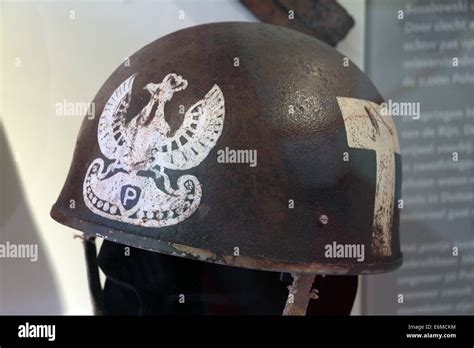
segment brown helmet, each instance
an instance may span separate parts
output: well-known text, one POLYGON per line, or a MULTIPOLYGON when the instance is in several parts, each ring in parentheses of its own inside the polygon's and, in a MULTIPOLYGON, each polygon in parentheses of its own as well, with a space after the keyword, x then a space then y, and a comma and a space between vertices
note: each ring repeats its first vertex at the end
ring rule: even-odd
POLYGON ((400 265, 402 260, 399 245, 399 212, 397 206, 401 185, 401 163, 397 134, 392 118, 381 111, 382 97, 366 76, 334 49, 309 36, 276 26, 254 23, 216 23, 180 30, 151 43, 130 57, 127 64, 119 66, 98 92, 93 102, 100 115, 83 121, 68 177, 51 215, 58 222, 92 235, 147 250, 199 260, 261 270, 295 273, 356 274, 388 271, 400 265), (70 200, 76 201, 75 208, 70 207, 70 200))

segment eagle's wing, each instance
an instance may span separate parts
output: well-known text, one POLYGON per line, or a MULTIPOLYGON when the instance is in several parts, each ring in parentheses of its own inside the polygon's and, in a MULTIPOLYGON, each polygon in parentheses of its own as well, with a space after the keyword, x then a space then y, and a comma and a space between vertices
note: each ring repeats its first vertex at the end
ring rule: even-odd
POLYGON ((154 162, 160 166, 174 170, 185 170, 199 165, 207 156, 216 143, 222 132, 224 122, 225 112, 224 98, 221 89, 215 84, 204 98, 189 108, 185 114, 183 122, 181 126, 172 137, 168 138, 166 142, 161 144, 155 148, 153 152, 154 162))
POLYGON ((103 110, 98 123, 98 141, 102 154, 109 159, 116 159, 121 153, 118 151, 125 141, 124 134, 126 129, 125 124, 125 117, 130 104, 132 87, 136 74, 133 74, 119 86, 109 98, 103 110))

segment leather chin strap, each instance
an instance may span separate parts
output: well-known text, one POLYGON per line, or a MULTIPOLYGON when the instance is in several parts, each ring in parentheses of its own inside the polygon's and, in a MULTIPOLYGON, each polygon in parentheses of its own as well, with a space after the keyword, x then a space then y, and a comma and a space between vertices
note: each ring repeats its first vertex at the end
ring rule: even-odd
POLYGON ((104 299, 103 290, 100 281, 98 262, 97 254, 97 250, 94 236, 83 234, 82 236, 78 236, 82 241, 84 249, 89 289, 94 313, 94 315, 103 315, 104 303, 104 299))
POLYGON ((312 287, 315 280, 316 274, 304 274, 292 273, 293 280, 292 284, 288 286, 289 293, 284 310, 282 316, 305 316, 308 306, 310 299, 315 298, 317 295, 312 287))

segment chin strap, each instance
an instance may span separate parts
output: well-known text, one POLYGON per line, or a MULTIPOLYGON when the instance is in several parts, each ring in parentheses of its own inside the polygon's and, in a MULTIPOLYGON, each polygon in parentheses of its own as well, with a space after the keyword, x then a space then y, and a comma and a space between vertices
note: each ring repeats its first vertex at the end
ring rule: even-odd
POLYGON ((304 274, 292 273, 293 280, 292 284, 288 286, 289 293, 284 310, 283 311, 283 316, 305 316, 310 299, 317 298, 317 290, 312 288, 313 284, 315 280, 315 274, 304 274))
POLYGON ((88 281, 89 288, 94 315, 103 315, 104 302, 103 291, 100 281, 99 270, 97 256, 97 252, 95 240, 94 236, 84 234, 76 236, 76 237, 81 239, 83 244, 85 256, 88 281))
MULTIPOLYGON (((293 282, 288 287, 289 293, 283 313, 283 316, 305 316, 307 309, 310 300, 318 298, 317 290, 312 288, 316 275, 314 274, 306 274, 292 273, 293 282)), ((84 234, 82 235, 76 235, 75 238, 80 238, 83 244, 86 262, 88 282, 93 309, 95 315, 103 315, 104 299, 103 290, 100 281, 98 262, 97 255, 97 250, 94 236, 84 234)))

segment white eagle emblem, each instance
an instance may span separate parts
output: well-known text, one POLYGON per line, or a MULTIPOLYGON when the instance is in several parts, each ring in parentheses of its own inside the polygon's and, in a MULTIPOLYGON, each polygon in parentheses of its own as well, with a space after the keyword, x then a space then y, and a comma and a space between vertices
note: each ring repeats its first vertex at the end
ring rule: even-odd
POLYGON ((107 167, 103 158, 96 158, 89 166, 83 185, 83 193, 85 204, 93 213, 114 220, 149 227, 159 227, 177 224, 192 215, 200 204, 203 189, 197 178, 191 175, 181 175, 174 188, 164 169, 177 170, 185 170, 198 166, 207 156, 216 143, 222 132, 225 114, 224 98, 221 89, 216 85, 200 100, 190 107, 186 112, 181 126, 172 135, 164 114, 165 103, 170 101, 174 93, 185 89, 189 83, 178 74, 170 73, 159 84, 149 83, 144 87, 152 95, 147 105, 127 124, 126 116, 131 100, 131 91, 136 74, 132 75, 117 88, 106 103, 98 123, 98 144, 103 155, 108 161, 107 167))

